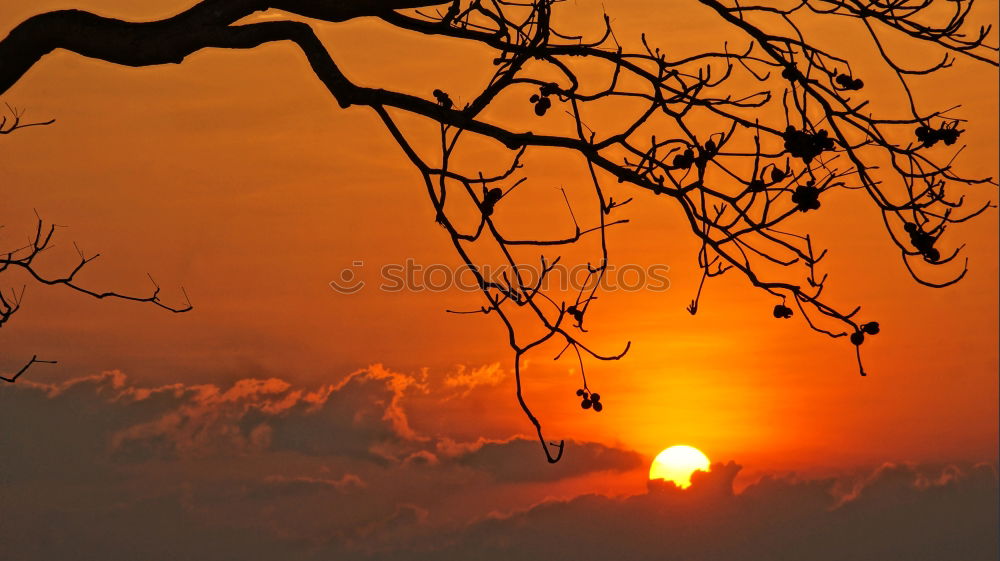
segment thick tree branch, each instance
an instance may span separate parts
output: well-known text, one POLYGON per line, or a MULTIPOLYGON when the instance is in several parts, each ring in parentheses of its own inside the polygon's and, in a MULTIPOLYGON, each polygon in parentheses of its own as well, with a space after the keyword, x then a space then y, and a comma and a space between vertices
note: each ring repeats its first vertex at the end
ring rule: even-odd
POLYGON ((57 49, 65 49, 87 57, 129 66, 146 66, 180 62, 191 53, 208 47, 250 48, 266 42, 304 37, 302 31, 292 32, 290 27, 284 29, 280 26, 238 26, 235 31, 230 25, 256 12, 273 9, 320 20, 338 22, 365 16, 377 16, 393 10, 443 4, 442 0, 205 0, 186 11, 166 19, 150 22, 129 22, 100 16, 80 10, 64 10, 45 13, 29 18, 16 27, 0 43, 0 95, 5 92, 45 55, 57 49))

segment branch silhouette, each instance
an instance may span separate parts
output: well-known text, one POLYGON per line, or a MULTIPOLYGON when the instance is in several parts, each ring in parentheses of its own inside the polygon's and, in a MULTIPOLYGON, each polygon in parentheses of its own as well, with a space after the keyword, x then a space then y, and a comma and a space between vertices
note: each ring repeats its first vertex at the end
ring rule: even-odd
POLYGON ((628 221, 613 216, 633 199, 615 202, 606 192, 606 183, 619 183, 660 196, 678 207, 701 247, 696 257, 703 276, 688 311, 696 315, 707 280, 727 273, 738 274, 774 299, 773 317, 784 320, 800 314, 811 329, 833 338, 846 337, 854 347, 862 376, 861 344, 881 331, 877 321, 859 318, 860 307, 842 308, 822 296, 828 277, 818 269, 827 251, 816 249, 812 234, 788 230, 789 218, 820 210, 832 191, 861 190, 881 217, 886 232, 914 281, 932 288, 956 284, 969 270, 959 248, 943 248, 940 239, 948 227, 984 213, 993 203, 970 203, 965 196, 977 185, 997 186, 991 178, 966 177, 953 167, 965 121, 954 115, 956 108, 921 110, 910 81, 915 77, 945 70, 959 57, 994 67, 999 64, 990 26, 967 31, 973 0, 943 3, 929 0, 804 0, 789 6, 698 0, 747 41, 735 52, 728 44, 689 57, 672 59, 643 36, 641 49, 628 51, 619 44, 606 13, 603 32, 591 40, 557 28, 556 9, 571 9, 553 0, 364 1, 360 2, 206 0, 175 16, 155 22, 130 23, 75 10, 51 12, 27 19, 0 42, 0 94, 6 91, 46 54, 58 48, 121 65, 142 66, 182 62, 189 54, 208 48, 250 49, 269 42, 293 42, 341 107, 366 106, 372 108, 419 173, 438 221, 476 280, 487 303, 471 313, 497 316, 506 328, 513 353, 518 403, 534 427, 549 463, 561 459, 565 442, 549 442, 524 396, 522 357, 551 340, 576 357, 582 378, 581 407, 600 412, 605 403, 587 384, 583 363, 621 359, 630 348, 603 353, 585 345, 585 320, 609 265, 607 229, 628 221), (356 85, 343 73, 309 24, 293 21, 235 23, 268 8, 328 23, 370 16, 396 28, 488 47, 495 52, 493 74, 484 87, 460 106, 447 91, 407 92, 356 85), (527 151, 556 148, 581 156, 591 187, 590 225, 581 225, 564 191, 572 235, 530 239, 509 237, 497 214, 525 178, 521 172, 527 151), (868 87, 840 46, 827 47, 807 36, 801 21, 814 18, 860 29, 872 42, 872 55, 897 79, 903 93, 894 111, 873 110, 868 87), (596 236, 600 251, 588 262, 586 287, 569 297, 546 291, 544 281, 562 257, 547 253, 579 242, 596 236), (498 169, 468 169, 455 163, 455 152, 468 138, 494 139, 506 155, 498 169), (882 37, 888 31, 940 54, 922 68, 905 68, 882 37), (422 154, 398 118, 407 114, 425 118, 437 127, 438 145, 433 159, 422 154), (587 124, 596 107, 611 100, 643 108, 621 111, 619 124, 600 133, 587 124), (485 115, 499 99, 516 96, 531 110, 525 120, 500 124, 485 115), (512 271, 490 277, 472 250, 487 245, 512 271), (521 274, 523 251, 533 249, 542 269, 537 279, 521 274), (457 200, 478 214, 472 225, 463 225, 457 200), (581 66, 603 72, 606 80, 582 79, 581 66), (534 133, 545 128, 561 127, 563 134, 534 133))
MULTIPOLYGON (((52 248, 57 225, 47 224, 36 214, 36 228, 25 245, 0 252, 0 275, 21 269, 35 283, 45 286, 62 286, 97 299, 116 299, 151 304, 175 313, 181 313, 191 310, 192 306, 185 292, 185 304, 181 306, 166 305, 160 298, 160 286, 150 277, 154 288, 151 294, 144 296, 129 295, 111 291, 96 291, 85 287, 77 282, 77 278, 86 265, 98 258, 100 254, 87 256, 76 246, 79 260, 73 268, 57 276, 48 275, 39 270, 37 262, 44 252, 52 248)), ((4 327, 14 314, 20 310, 27 286, 23 285, 20 290, 12 288, 6 292, 0 287, 0 328, 4 327)), ((54 124, 54 120, 31 122, 23 122, 24 112, 8 105, 10 115, 0 118, 0 134, 8 134, 23 128, 54 124)), ((36 354, 11 377, 0 376, 1 380, 12 384, 34 364, 57 364, 56 360, 40 360, 36 354)))

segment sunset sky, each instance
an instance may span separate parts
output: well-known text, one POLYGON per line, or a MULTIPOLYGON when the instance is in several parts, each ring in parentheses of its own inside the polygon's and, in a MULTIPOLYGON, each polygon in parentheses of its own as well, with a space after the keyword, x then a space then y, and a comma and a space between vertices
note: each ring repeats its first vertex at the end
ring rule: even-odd
MULTIPOLYGON (((970 273, 957 285, 937 290, 914 284, 874 210, 855 192, 839 192, 797 223, 832 252, 824 262, 830 300, 880 322, 883 332, 862 346, 868 377, 859 376, 852 346, 771 316, 774 301, 734 274, 708 281, 697 316, 684 310, 698 288, 697 243, 669 201, 614 186, 615 198, 637 197, 622 213, 631 222, 608 233, 612 262, 669 266, 666 292, 607 292, 594 310, 588 342, 608 353, 633 343, 623 361, 587 364, 587 377, 607 405, 599 415, 580 410, 578 367, 547 347, 527 360, 526 392, 550 439, 567 439, 564 461, 548 466, 514 395, 510 349, 497 318, 446 313, 483 304, 476 292, 386 292, 375 289, 379 267, 406 261, 457 266, 460 260, 435 219, 419 176, 370 108, 340 109, 293 47, 281 43, 246 51, 206 50, 177 65, 126 68, 60 51, 49 54, 0 99, 36 119, 57 122, 0 138, 0 250, 24 244, 38 216, 62 227, 44 266, 58 272, 74 259, 73 243, 100 256, 81 278, 85 285, 141 294, 154 276, 167 302, 183 303, 182 285, 195 308, 181 315, 136 303, 94 300, 58 287, 27 286, 22 309, 0 333, 0 373, 14 372, 33 354, 59 363, 34 366, 17 384, 0 386, 0 545, 18 553, 10 559, 50 559, 91 550, 111 559, 389 558, 422 559, 440 545, 452 559, 503 558, 504 547, 529 559, 576 551, 577 539, 621 539, 616 524, 636 533, 621 558, 652 558, 658 533, 687 559, 714 559, 749 535, 769 535, 730 559, 867 559, 841 538, 875 519, 884 525, 864 538, 879 559, 917 559, 930 554, 906 541, 917 532, 941 533, 941 543, 983 542, 995 558, 998 443, 998 226, 996 210, 948 231, 949 245, 966 244, 970 273), (687 490, 646 488, 650 460, 674 443, 695 446, 718 464, 687 490), (354 295, 338 294, 328 285, 357 260, 367 287, 354 295), (813 555, 775 554, 777 544, 825 552, 813 555), (602 531, 588 534, 583 525, 597 520, 602 531), (720 490, 739 489, 739 502, 720 490)), ((427 97, 436 86, 466 97, 483 88, 494 52, 399 30, 372 18, 339 23, 310 22, 345 73, 359 84, 399 89, 427 97)), ((960 59, 943 74, 915 82, 928 108, 962 104, 966 148, 955 162, 969 176, 997 177, 997 68, 960 59)), ((731 33, 717 15, 693 2, 681 12, 647 0, 604 3, 622 43, 636 47, 641 31, 672 53, 717 46, 731 33)), ((0 3, 0 37, 32 14, 72 7, 139 22, 164 17, 188 8, 194 0, 37 0, 0 3)), ((565 204, 552 194, 586 177, 578 161, 541 152, 528 157, 531 190, 542 202, 514 216, 526 228, 564 229, 565 204)), ((559 5, 586 31, 600 28, 601 2, 585 0, 559 5)), ((869 82, 891 109, 891 80, 872 74, 869 82)), ((998 199, 995 185, 970 188, 973 200, 998 199)), ((997 2, 981 2, 979 21, 997 21, 997 2)), ((843 51, 864 58, 872 45, 854 41, 843 51)), ((981 549, 953 559, 988 559, 981 549)), ((25 282, 4 276, 3 290, 25 282)))

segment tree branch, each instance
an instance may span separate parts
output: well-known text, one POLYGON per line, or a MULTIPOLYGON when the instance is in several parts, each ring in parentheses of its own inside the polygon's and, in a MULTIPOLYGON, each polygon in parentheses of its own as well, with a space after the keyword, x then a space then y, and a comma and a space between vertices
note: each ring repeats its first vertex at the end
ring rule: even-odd
MULTIPOLYGON (((298 41, 312 33, 303 34, 301 27, 309 27, 284 21, 276 25, 228 26, 258 11, 275 9, 310 18, 333 22, 340 22, 360 17, 381 15, 392 10, 443 4, 442 0, 206 0, 186 11, 166 19, 150 22, 131 22, 99 16, 82 10, 61 10, 36 15, 16 26, 0 44, 0 95, 5 92, 45 55, 57 49, 64 49, 87 57, 133 67, 182 62, 186 56, 205 48, 251 48, 266 42, 285 40, 298 41)), ((303 49, 311 41, 302 41, 303 49)))

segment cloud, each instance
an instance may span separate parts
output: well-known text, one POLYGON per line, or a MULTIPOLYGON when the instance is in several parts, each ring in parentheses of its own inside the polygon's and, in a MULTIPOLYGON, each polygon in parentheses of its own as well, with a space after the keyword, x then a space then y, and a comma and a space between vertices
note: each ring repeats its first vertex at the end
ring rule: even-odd
MULTIPOLYGON (((306 549, 376 551, 399 541, 413 542, 433 528, 453 527, 492 509, 524 508, 546 497, 545 488, 518 485, 558 482, 588 473, 621 468, 639 460, 637 454, 594 443, 569 443, 568 462, 548 474, 533 442, 521 438, 463 441, 414 429, 410 422, 412 400, 418 400, 417 411, 433 410, 434 400, 452 400, 456 389, 471 391, 490 387, 498 368, 461 369, 449 376, 406 375, 375 365, 349 374, 338 382, 314 387, 295 386, 278 378, 247 378, 222 387, 212 384, 171 384, 149 388, 133 383, 122 372, 109 372, 50 385, 31 382, 0 386, 1 486, 0 519, 32 521, 108 554, 115 535, 146 536, 151 540, 184 540, 186 525, 198 526, 207 550, 217 550, 235 528, 284 543, 299 554, 306 549), (163 529, 136 526, 155 523, 139 508, 163 510, 163 529), (498 501, 483 502, 482 491, 496 492, 501 485, 509 486, 498 501)), ((38 550, 24 559, 57 557, 71 551, 32 532, 13 522, 0 534, 0 541, 17 542, 23 553, 34 543, 38 550)))
POLYGON ((961 559, 967 561, 985 561, 997 558, 997 475, 993 466, 949 467, 938 474, 907 465, 885 465, 866 478, 846 501, 834 495, 835 480, 799 480, 792 478, 766 478, 735 495, 731 486, 740 466, 715 464, 710 473, 697 473, 689 489, 681 490, 669 485, 653 485, 648 494, 619 499, 590 494, 567 501, 549 501, 514 515, 483 520, 452 536, 451 545, 438 552, 437 559, 481 559, 542 558, 586 560, 718 560, 855 560, 860 561, 961 559))
POLYGON ((415 398, 423 405, 454 398, 455 391, 490 389, 491 369, 460 370, 451 376, 405 375, 377 365, 347 375, 339 382, 306 389, 276 378, 239 380, 230 386, 178 384, 142 388, 117 371, 52 385, 26 383, 0 387, 0 487, 0 540, 11 557, 27 561, 56 558, 157 559, 447 559, 703 560, 983 560, 997 558, 997 475, 993 466, 921 466, 889 463, 858 477, 820 479, 766 476, 736 494, 732 487, 741 467, 731 462, 694 475, 689 490, 653 483, 647 493, 623 498, 579 493, 605 477, 643 471, 643 458, 634 452, 595 442, 568 442, 563 461, 553 467, 540 460, 535 439, 517 436, 463 441, 419 430, 416 416, 436 409, 409 407, 415 398))
POLYGON ((184 497, 177 493, 110 506, 100 504, 86 510, 54 509, 21 510, 13 513, 0 504, 0 510, 4 515, 4 523, 0 528, 0 536, 5 558, 21 560, 78 559, 99 559, 103 561, 176 561, 180 559, 194 559, 208 561, 244 561, 256 559, 287 559, 290 553, 297 559, 307 559, 307 550, 301 544, 226 524, 208 523, 192 515, 184 497))
POLYGON ((560 480, 599 471, 627 471, 642 466, 645 460, 641 455, 633 451, 608 446, 600 443, 571 441, 566 443, 567 450, 559 463, 552 465, 539 462, 525 462, 524 458, 539 454, 539 442, 535 439, 517 437, 502 441, 482 439, 474 444, 452 452, 456 462, 490 474, 499 482, 539 482, 560 480))
POLYGON ((431 384, 425 371, 419 378, 391 371, 378 364, 348 374, 340 382, 312 388, 295 387, 279 378, 238 380, 226 388, 210 384, 145 387, 132 384, 122 372, 109 372, 52 385, 28 383, 2 387, 0 419, 4 426, 28 425, 33 429, 6 431, 1 438, 8 449, 25 451, 17 466, 8 466, 7 471, 35 472, 39 465, 67 466, 58 457, 73 457, 75 462, 134 464, 141 462, 240 457, 286 452, 318 457, 337 457, 391 464, 436 465, 441 459, 493 474, 499 481, 539 481, 560 479, 597 471, 631 469, 643 461, 638 454, 597 443, 570 442, 566 460, 554 468, 534 461, 538 454, 536 441, 517 437, 456 442, 446 435, 423 434, 411 427, 407 403, 415 397, 425 409, 436 400, 450 400, 454 395, 449 391, 460 387, 467 393, 478 387, 487 388, 504 377, 498 364, 472 369, 461 367, 431 384), (46 435, 41 447, 36 434, 46 435))
POLYGON ((151 389, 128 386, 125 374, 115 371, 74 379, 58 385, 47 385, 28 382, 5 386, 0 392, 0 449, 4 451, 3 476, 9 481, 56 478, 60 477, 81 478, 105 469, 115 432, 150 419, 171 414, 191 402, 199 399, 207 387, 174 385, 151 389))
POLYGON ((258 500, 268 500, 277 498, 294 497, 330 491, 340 494, 349 493, 363 489, 367 486, 359 476, 352 474, 346 474, 338 479, 331 479, 302 476, 291 477, 282 475, 273 475, 265 478, 248 490, 247 497, 258 500))
POLYGON ((336 386, 329 386, 308 398, 301 399, 279 411, 250 410, 241 421, 245 428, 263 426, 269 430, 270 445, 273 450, 288 450, 311 455, 338 455, 390 459, 411 453, 423 438, 412 430, 401 402, 407 389, 417 384, 412 377, 388 371, 379 364, 364 370, 353 373, 336 386))
POLYGON ((445 377, 444 382, 444 387, 462 390, 459 397, 463 398, 468 396, 471 391, 478 387, 494 387, 500 384, 505 377, 505 373, 501 368, 499 363, 492 363, 492 364, 469 370, 465 365, 460 365, 456 368, 456 372, 445 377))
POLYGON ((58 456, 72 456, 76 460, 134 462, 195 458, 215 456, 230 457, 285 450, 311 455, 331 455, 384 459, 403 452, 409 453, 424 439, 411 429, 401 403, 406 390, 416 384, 413 378, 376 365, 347 375, 341 382, 313 389, 295 388, 281 379, 243 379, 228 387, 176 384, 153 388, 133 386, 120 371, 76 379, 57 385, 27 383, 4 387, 0 394, 0 423, 15 430, 4 431, 2 443, 6 449, 22 451, 26 454, 18 467, 28 474, 42 465, 60 465, 55 456, 45 457, 46 451, 58 456), (35 440, 45 438, 43 447, 35 440))

